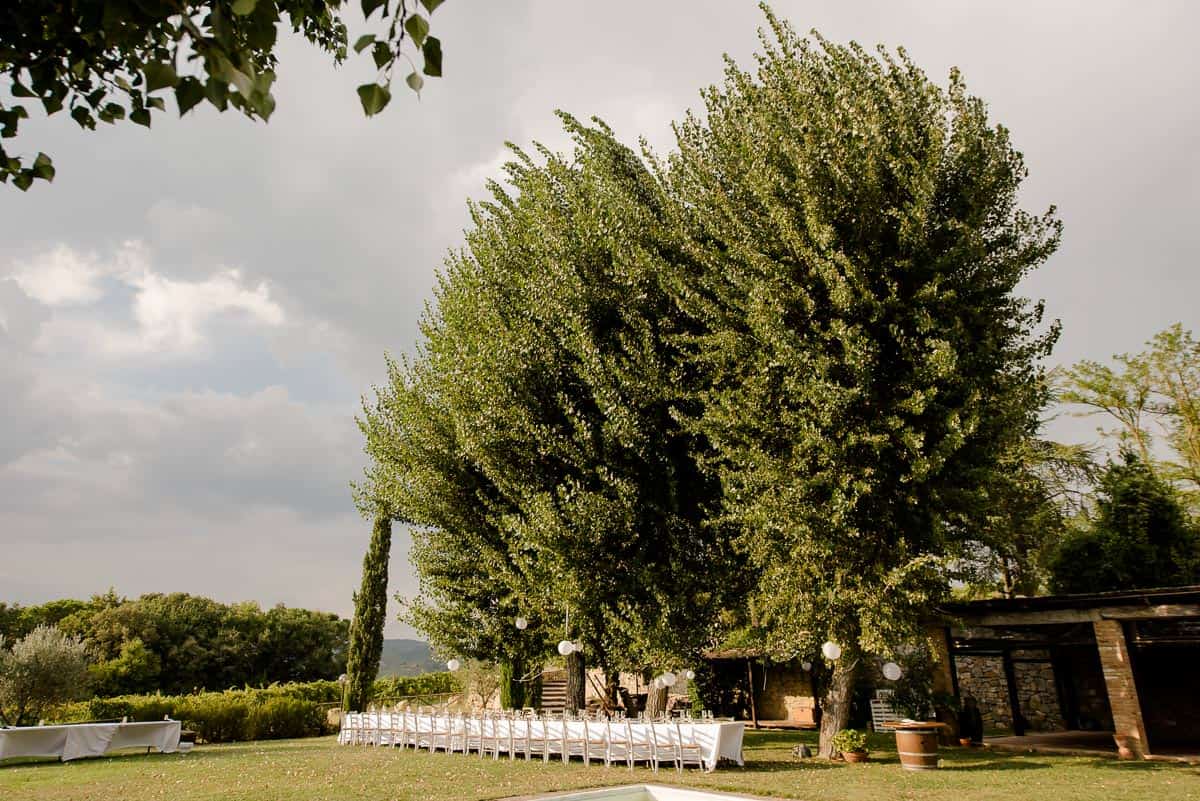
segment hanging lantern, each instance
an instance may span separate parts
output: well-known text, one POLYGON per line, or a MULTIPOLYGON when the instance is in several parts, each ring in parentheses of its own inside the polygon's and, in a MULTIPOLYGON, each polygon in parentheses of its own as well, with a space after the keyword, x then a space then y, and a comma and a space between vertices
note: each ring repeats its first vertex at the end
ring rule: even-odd
POLYGON ((677 681, 677 676, 672 672, 668 671, 661 675, 661 681, 663 685, 669 688, 674 686, 677 681))
POLYGON ((686 669, 683 673, 684 678, 688 681, 694 680, 696 675, 694 671, 690 669, 686 669))
POLYGON ((458 671, 461 666, 460 660, 456 658, 451 658, 446 664, 449 671, 454 672, 458 671))
POLYGON ((528 627, 528 622, 526 618, 518 616, 514 622, 515 627, 519 630, 524 630, 528 627))
POLYGON ((557 648, 559 654, 565 657, 574 652, 575 648, 573 643, 568 640, 563 640, 558 643, 557 648))
POLYGON ((826 641, 821 648, 822 653, 825 658, 830 661, 836 661, 842 655, 842 649, 838 644, 832 641, 826 641))
POLYGON ((882 672, 884 677, 890 681, 897 681, 902 675, 902 670, 897 663, 889 661, 882 666, 882 672))
POLYGON ((801 662, 801 667, 803 671, 807 672, 811 671, 813 665, 811 661, 806 660, 801 662))

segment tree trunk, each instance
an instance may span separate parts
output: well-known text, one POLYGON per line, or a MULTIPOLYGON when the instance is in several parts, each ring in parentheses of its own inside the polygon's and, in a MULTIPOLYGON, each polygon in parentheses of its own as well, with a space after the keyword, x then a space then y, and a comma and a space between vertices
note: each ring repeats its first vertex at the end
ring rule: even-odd
POLYGON ((566 657, 566 670, 567 676, 565 710, 575 712, 586 709, 586 668, 583 655, 576 650, 566 657))
POLYGON ((605 685, 604 692, 606 701, 605 703, 606 711, 616 709, 619 704, 619 699, 620 675, 618 671, 605 671, 605 685))
POLYGON ((835 662, 821 701, 821 717, 819 737, 819 757, 829 758, 833 756, 832 739, 838 732, 846 727, 849 720, 853 695, 856 684, 859 665, 859 654, 849 646, 843 646, 842 656, 835 662))
POLYGON ((662 686, 656 688, 652 685, 648 689, 647 699, 645 709, 645 717, 648 719, 654 719, 665 714, 668 701, 668 687, 662 686))

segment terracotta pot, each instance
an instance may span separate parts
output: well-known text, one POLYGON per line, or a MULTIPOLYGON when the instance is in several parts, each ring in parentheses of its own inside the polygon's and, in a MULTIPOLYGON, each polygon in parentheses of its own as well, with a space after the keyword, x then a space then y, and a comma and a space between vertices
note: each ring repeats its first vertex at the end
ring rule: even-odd
POLYGON ((897 749, 903 768, 907 770, 930 770, 938 768, 938 727, 924 727, 896 728, 897 749))
POLYGON ((869 761, 869 754, 865 751, 853 751, 851 752, 842 752, 843 759, 848 763, 861 763, 869 761))

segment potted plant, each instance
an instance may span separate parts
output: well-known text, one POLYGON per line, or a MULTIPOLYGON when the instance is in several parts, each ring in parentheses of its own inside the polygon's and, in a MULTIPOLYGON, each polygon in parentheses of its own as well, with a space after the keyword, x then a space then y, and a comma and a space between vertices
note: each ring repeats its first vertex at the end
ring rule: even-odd
POLYGON ((867 736, 865 731, 850 729, 843 729, 836 734, 832 741, 833 749, 840 754, 845 761, 851 763, 866 762, 870 756, 867 747, 867 736))

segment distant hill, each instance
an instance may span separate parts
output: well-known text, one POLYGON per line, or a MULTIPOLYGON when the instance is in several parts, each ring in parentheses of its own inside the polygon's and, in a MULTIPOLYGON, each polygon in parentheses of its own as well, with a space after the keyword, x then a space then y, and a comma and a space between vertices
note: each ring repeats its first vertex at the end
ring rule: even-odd
POLYGON ((413 676, 425 673, 445 670, 444 665, 434 660, 429 645, 422 641, 410 639, 384 639, 379 673, 379 677, 396 676, 413 676))

